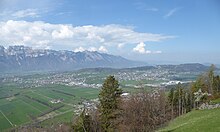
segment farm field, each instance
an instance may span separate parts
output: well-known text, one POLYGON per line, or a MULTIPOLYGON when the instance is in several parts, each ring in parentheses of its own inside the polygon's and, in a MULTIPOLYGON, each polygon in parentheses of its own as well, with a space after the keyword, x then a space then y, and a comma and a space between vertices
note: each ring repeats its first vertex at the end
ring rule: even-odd
POLYGON ((195 132, 215 132, 220 131, 220 125, 219 127, 220 121, 220 109, 219 108, 208 110, 195 110, 179 117, 178 117, 169 123, 168 126, 158 131, 161 132, 186 132, 190 131, 195 132))
POLYGON ((17 87, 13 84, 9 85, 10 84, 4 85, 6 84, 0 86, 0 131, 6 130, 10 130, 11 128, 15 128, 19 126, 28 124, 39 123, 45 125, 53 123, 66 122, 70 122, 74 116, 74 110, 78 109, 77 105, 81 104, 84 101, 90 99, 94 99, 98 97, 99 89, 81 87, 75 86, 55 85, 51 85, 32 88, 23 88, 17 87), (52 103, 51 100, 59 100, 63 100, 59 103, 52 103))

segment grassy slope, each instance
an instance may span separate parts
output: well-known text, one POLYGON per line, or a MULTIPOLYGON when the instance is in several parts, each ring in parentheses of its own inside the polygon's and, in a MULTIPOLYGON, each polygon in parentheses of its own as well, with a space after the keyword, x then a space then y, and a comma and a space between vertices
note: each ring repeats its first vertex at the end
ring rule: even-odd
POLYGON ((172 131, 179 132, 219 132, 220 130, 220 109, 218 108, 219 109, 203 110, 196 110, 179 117, 170 122, 168 126, 158 131, 165 132, 174 132, 172 131))

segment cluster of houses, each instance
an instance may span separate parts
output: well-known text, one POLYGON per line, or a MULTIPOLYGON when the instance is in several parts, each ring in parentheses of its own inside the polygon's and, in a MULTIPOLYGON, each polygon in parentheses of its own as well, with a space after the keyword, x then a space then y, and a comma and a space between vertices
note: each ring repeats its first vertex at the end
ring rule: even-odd
POLYGON ((54 99, 50 101, 53 105, 54 104, 60 103, 64 101, 64 99, 54 99))

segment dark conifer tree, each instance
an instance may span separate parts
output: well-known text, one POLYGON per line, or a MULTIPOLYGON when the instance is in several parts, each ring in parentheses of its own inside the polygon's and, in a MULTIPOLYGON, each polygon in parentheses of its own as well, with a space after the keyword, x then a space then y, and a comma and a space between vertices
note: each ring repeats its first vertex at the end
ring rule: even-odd
POLYGON ((102 86, 99 96, 100 103, 100 107, 101 119, 102 127, 103 131, 114 131, 116 127, 117 123, 116 124, 117 118, 118 113, 119 115, 119 109, 120 95, 122 94, 122 90, 119 88, 119 84, 117 80, 116 80, 114 76, 108 76, 103 85, 102 86))

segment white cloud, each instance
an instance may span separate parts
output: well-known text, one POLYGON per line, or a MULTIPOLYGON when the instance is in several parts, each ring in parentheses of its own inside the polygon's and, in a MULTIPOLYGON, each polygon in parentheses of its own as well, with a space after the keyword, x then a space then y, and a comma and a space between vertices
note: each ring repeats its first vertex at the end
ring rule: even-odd
POLYGON ((142 2, 137 2, 133 4, 136 6, 136 9, 146 11, 151 11, 156 12, 160 9, 154 7, 150 7, 150 6, 142 2))
POLYGON ((93 47, 98 47, 102 46, 109 47, 122 47, 128 44, 135 44, 141 42, 147 42, 151 41, 156 42, 161 41, 172 38, 175 38, 175 36, 171 36, 159 34, 145 33, 137 32, 131 27, 119 25, 111 25, 95 26, 91 25, 81 26, 75 26, 63 24, 53 24, 47 23, 40 21, 31 22, 23 21, 18 21, 11 20, 4 22, 0 22, 0 42, 6 42, 2 45, 6 46, 16 44, 21 44, 35 48, 42 48, 49 47, 53 49, 58 49, 56 48, 64 47, 67 49, 74 49, 81 46, 86 48, 93 47))
POLYGON ((145 47, 146 45, 142 42, 140 43, 135 47, 133 49, 134 52, 142 54, 158 54, 163 52, 160 51, 154 51, 146 50, 145 47))
POLYGON ((105 53, 109 51, 103 46, 100 46, 98 50, 101 52, 104 52, 105 53))
POLYGON ((69 11, 67 12, 60 12, 56 14, 58 16, 63 15, 67 15, 68 14, 69 15, 73 13, 69 11))
POLYGON ((145 54, 146 53, 145 48, 145 44, 142 42, 139 44, 134 48, 133 49, 134 52, 139 52, 137 53, 145 54))
POLYGON ((99 48, 94 47, 90 47, 86 49, 86 48, 80 46, 80 47, 74 49, 74 52, 82 52, 87 50, 88 51, 94 52, 97 51, 105 53, 109 52, 108 51, 104 46, 100 46, 99 48))
POLYGON ((89 51, 93 51, 91 52, 97 51, 97 48, 93 47, 89 47, 88 50, 89 51))
POLYGON ((82 47, 80 47, 75 49, 74 48, 74 52, 82 52, 86 50, 82 47))
POLYGON ((17 18, 31 17, 35 18, 33 17, 39 17, 39 13, 40 14, 38 10, 36 9, 26 9, 24 10, 19 10, 11 14, 11 16, 17 18))
POLYGON ((164 15, 164 18, 167 18, 171 16, 175 13, 180 9, 182 8, 174 8, 172 9, 168 12, 168 13, 164 15))
POLYGON ((55 39, 63 39, 72 38, 73 34, 72 27, 70 26, 64 25, 60 25, 59 29, 53 31, 52 33, 52 37, 55 39))
POLYGON ((124 43, 120 43, 120 45, 119 43, 117 47, 119 48, 119 49, 123 47, 124 47, 124 43))
POLYGON ((29 17, 31 18, 35 18, 40 17, 41 14, 47 12, 47 10, 42 10, 34 9, 30 8, 32 9, 18 10, 14 10, 16 11, 10 10, 5 10, 1 12, 0 13, 0 17, 1 17, 0 19, 2 20, 7 19, 5 20, 10 19, 20 19, 29 17))

